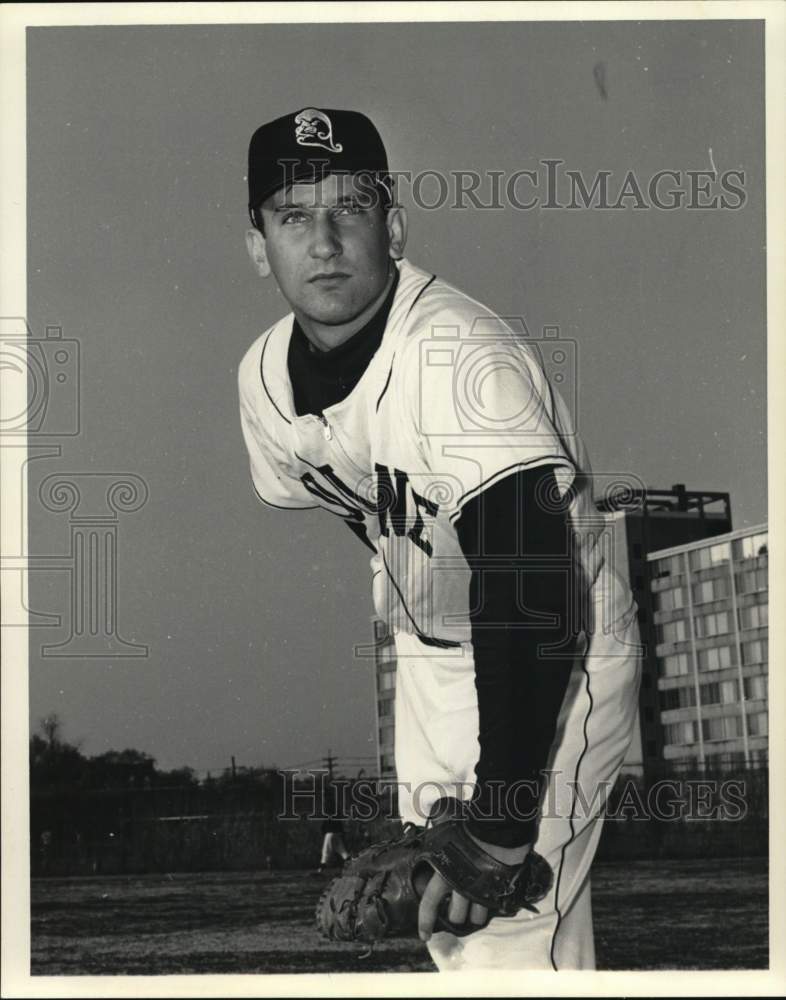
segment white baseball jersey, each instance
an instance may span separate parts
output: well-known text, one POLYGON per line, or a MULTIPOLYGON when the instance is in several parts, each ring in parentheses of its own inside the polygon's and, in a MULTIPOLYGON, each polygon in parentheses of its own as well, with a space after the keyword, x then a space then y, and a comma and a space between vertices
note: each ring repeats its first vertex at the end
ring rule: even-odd
POLYGON ((375 610, 393 632, 406 632, 436 646, 468 642, 471 636, 468 602, 470 571, 458 543, 455 522, 464 504, 492 483, 520 469, 553 464, 561 495, 571 490, 570 509, 596 630, 635 615, 631 592, 623 577, 615 571, 604 519, 592 502, 590 469, 582 443, 572 429, 568 407, 543 374, 536 347, 493 312, 441 280, 403 260, 399 262, 399 282, 380 347, 351 393, 320 416, 295 414, 287 361, 294 316, 290 313, 259 337, 247 352, 239 368, 241 422, 256 492, 265 503, 281 508, 322 508, 345 521, 370 548, 375 610))

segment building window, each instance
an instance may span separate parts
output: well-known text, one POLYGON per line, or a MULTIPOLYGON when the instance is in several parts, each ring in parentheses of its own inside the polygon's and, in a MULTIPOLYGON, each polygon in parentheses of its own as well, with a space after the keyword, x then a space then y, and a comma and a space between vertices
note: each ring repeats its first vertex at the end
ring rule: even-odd
POLYGON ((668 677, 688 674, 690 667, 688 655, 685 653, 679 653, 674 655, 663 657, 661 662, 662 666, 662 675, 668 677))
POLYGON ((768 695, 768 679, 766 675, 761 675, 757 676, 744 678, 743 682, 745 695, 746 699, 751 700, 766 699, 768 695))
POLYGON ((751 558, 755 556, 767 554, 768 549, 767 540, 768 538, 767 533, 760 533, 737 540, 736 546, 736 554, 743 558, 751 558))
POLYGON ((743 594, 764 591, 768 589, 768 575, 767 570, 759 568, 737 573, 735 576, 737 592, 743 594))
POLYGON ((717 565, 729 561, 730 553, 730 548, 728 543, 720 543, 709 548, 709 554, 711 565, 717 565))
POLYGON ((394 699, 388 698, 389 699, 380 700, 378 704, 378 714, 380 718, 390 716, 393 714, 394 706, 394 699))
POLYGON ((739 737, 741 733, 741 721, 740 717, 735 715, 702 720, 702 736, 705 741, 712 741, 733 739, 739 737))
POLYGON ((728 581, 725 577, 719 577, 712 579, 703 581, 693 586, 693 599, 695 604, 706 603, 727 597, 729 592, 728 581))
POLYGON ((679 574, 681 570, 679 557, 669 557, 654 561, 654 574, 655 578, 661 578, 669 576, 673 574, 679 574))
POLYGON ((692 551, 689 558, 690 568, 693 570, 699 570, 709 568, 711 564, 709 547, 703 546, 692 551))
POLYGON ((713 585, 713 580, 707 580, 694 585, 693 588, 693 597, 694 603, 706 603, 714 600, 713 585))
POLYGON ((686 623, 684 618, 657 626, 657 636, 658 642, 673 642, 684 641, 686 638, 686 623))
POLYGON ((670 745, 690 744, 696 742, 697 738, 697 725, 694 720, 667 724, 664 729, 665 742, 670 745))
POLYGON ((730 681, 723 681, 719 683, 720 693, 720 700, 722 704, 729 704, 736 703, 739 699, 739 686, 737 681, 728 680, 730 681))
POLYGON ((768 604, 764 603, 765 604, 755 605, 739 609, 740 627, 746 629, 764 627, 768 625, 768 604))
POLYGON ((751 736, 766 736, 768 733, 768 716, 767 712, 757 712, 748 715, 748 731, 751 736))
POLYGON ((728 633, 731 629, 730 618, 728 612, 724 611, 713 614, 701 616, 697 616, 695 620, 696 628, 696 633, 698 637, 710 637, 721 634, 728 633))
POLYGON ((382 691, 390 690, 395 688, 396 680, 396 673, 395 669, 390 671, 386 671, 380 674, 379 681, 379 689, 382 691))
POLYGON ((660 702, 661 710, 664 711, 695 706, 696 702, 695 693, 695 689, 692 685, 688 687, 674 688, 660 692, 660 702))
POLYGON ((735 665, 735 661, 732 647, 728 646, 721 646, 698 651, 698 660, 699 670, 706 671, 724 669, 729 667, 735 665))
POLYGON ((711 683, 709 684, 704 684, 700 686, 700 695, 702 705, 716 704, 720 703, 720 685, 717 683, 711 683))
POLYGON ((744 665, 767 663, 767 639, 755 640, 742 643, 742 657, 744 665))
POLYGON ((682 587, 676 587, 656 593, 654 602, 655 610, 668 611, 675 610, 681 608, 685 605, 685 595, 682 587))

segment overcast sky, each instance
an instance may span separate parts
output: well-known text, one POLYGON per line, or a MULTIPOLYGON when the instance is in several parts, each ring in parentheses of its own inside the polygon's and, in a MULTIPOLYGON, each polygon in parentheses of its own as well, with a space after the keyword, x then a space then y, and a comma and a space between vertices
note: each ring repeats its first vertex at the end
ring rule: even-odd
POLYGON ((51 557, 69 551, 69 515, 43 510, 36 490, 51 473, 133 473, 146 481, 149 501, 118 520, 118 629, 123 638, 149 647, 145 658, 44 658, 39 649, 68 638, 69 576, 59 569, 31 573, 32 608, 63 616, 63 627, 31 632, 31 722, 52 710, 61 714, 65 737, 92 753, 131 746, 152 753, 162 766, 218 770, 229 763, 294 765, 332 752, 359 758, 375 754, 372 663, 353 659, 353 645, 370 639, 371 608, 367 552, 335 518, 321 512, 285 513, 262 509, 253 495, 237 415, 236 366, 250 342, 287 308, 274 286, 255 277, 245 253, 245 159, 249 135, 260 122, 309 105, 364 110, 379 125, 393 168, 424 171, 543 169, 538 162, 553 157, 588 177, 609 169, 618 188, 629 169, 645 183, 660 170, 744 170, 746 201, 740 210, 419 210, 403 189, 412 219, 407 257, 507 315, 523 315, 532 332, 553 324, 577 347, 578 420, 597 472, 635 475, 651 487, 729 490, 735 528, 766 521, 766 489, 762 29, 756 22, 634 23, 32 29, 28 37, 29 322, 37 334, 53 323, 81 345, 81 433, 61 441, 62 454, 30 462, 30 552, 51 557))

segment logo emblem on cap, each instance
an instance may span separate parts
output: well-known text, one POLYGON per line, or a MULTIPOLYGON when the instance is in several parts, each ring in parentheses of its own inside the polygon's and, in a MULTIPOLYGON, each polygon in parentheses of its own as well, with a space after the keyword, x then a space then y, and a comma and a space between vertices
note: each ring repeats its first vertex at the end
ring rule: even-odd
POLYGON ((333 153, 340 153, 343 149, 342 143, 334 144, 332 132, 332 124, 328 116, 323 112, 313 108, 307 108, 296 114, 295 121, 296 126, 295 133, 296 142, 302 146, 308 146, 319 147, 333 153))

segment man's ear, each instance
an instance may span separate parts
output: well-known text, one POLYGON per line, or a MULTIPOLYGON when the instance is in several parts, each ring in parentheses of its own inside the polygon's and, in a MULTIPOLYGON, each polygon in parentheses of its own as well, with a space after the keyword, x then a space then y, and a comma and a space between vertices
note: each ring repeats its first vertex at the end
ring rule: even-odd
POLYGON ((393 206, 388 211, 386 221, 389 237, 389 256, 395 260, 403 258, 407 235, 407 216, 406 209, 402 206, 393 206))
POLYGON ((266 278, 271 274, 271 270, 266 251, 266 239, 258 229, 250 228, 246 231, 246 243, 249 256, 256 271, 262 278, 266 278))

